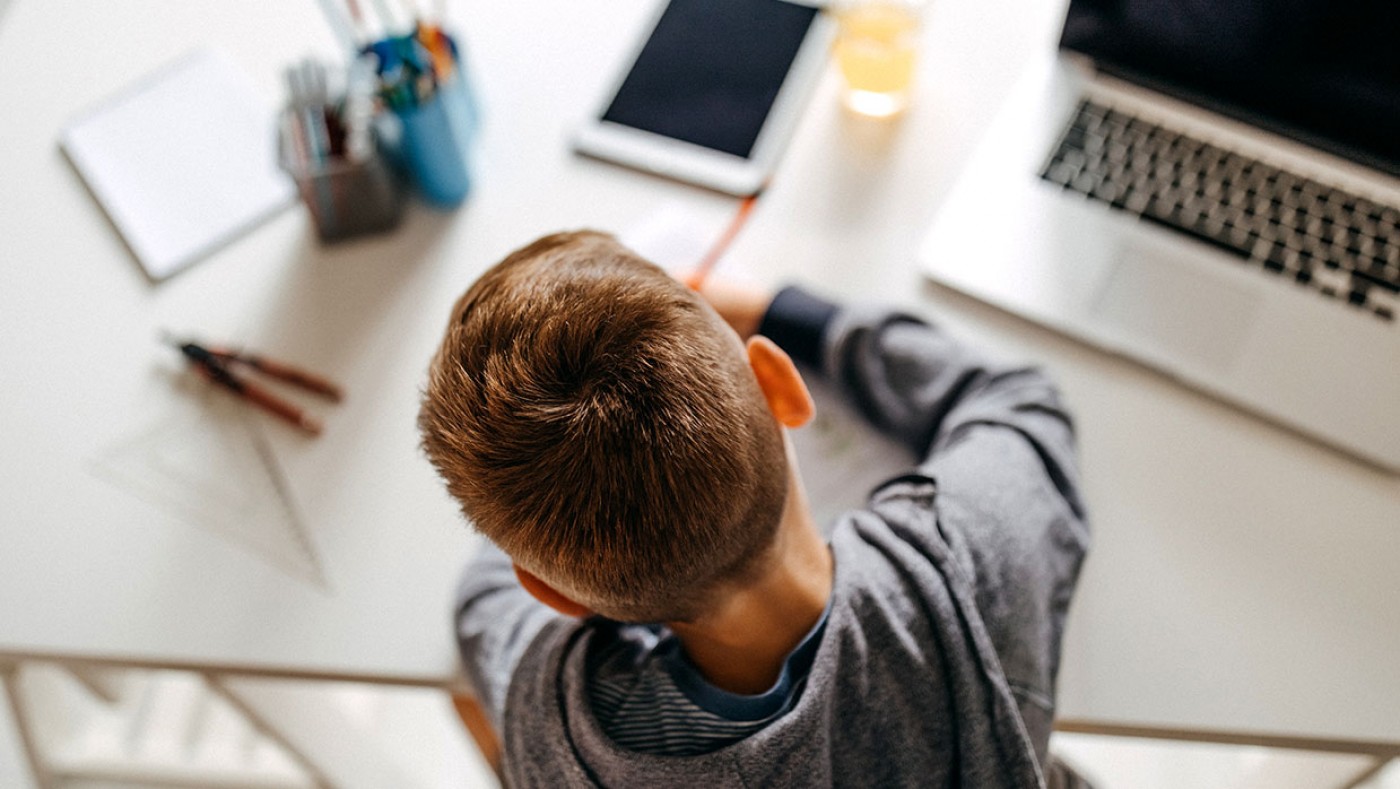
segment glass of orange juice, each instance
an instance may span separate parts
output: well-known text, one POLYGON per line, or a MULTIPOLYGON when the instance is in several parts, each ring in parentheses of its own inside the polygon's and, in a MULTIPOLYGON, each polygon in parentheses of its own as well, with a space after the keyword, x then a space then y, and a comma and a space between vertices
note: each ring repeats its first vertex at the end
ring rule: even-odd
POLYGON ((924 3, 920 0, 845 0, 834 5, 840 25, 835 47, 835 56, 846 83, 844 101, 847 107, 858 114, 873 117, 888 117, 898 114, 907 106, 914 73, 918 40, 924 3))

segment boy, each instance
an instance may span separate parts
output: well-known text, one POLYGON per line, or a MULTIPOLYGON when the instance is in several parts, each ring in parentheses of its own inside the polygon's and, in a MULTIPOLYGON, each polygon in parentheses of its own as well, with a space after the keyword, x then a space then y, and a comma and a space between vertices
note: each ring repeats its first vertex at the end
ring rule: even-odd
POLYGON ((1044 785, 1061 628, 1088 537, 1077 489, 1070 423, 1051 384, 1035 370, 994 364, 933 328, 902 314, 860 315, 791 288, 774 297, 716 284, 694 293, 604 234, 584 232, 551 235, 515 252, 476 281, 458 303, 431 369, 420 416, 425 450, 469 518, 491 542, 469 565, 460 589, 456 623, 467 674, 504 743, 506 777, 511 786, 924 786, 1025 787, 1044 785), (902 438, 924 460, 874 491, 864 509, 844 515, 826 544, 812 521, 783 431, 808 421, 813 406, 793 359, 834 380, 876 426, 902 438))

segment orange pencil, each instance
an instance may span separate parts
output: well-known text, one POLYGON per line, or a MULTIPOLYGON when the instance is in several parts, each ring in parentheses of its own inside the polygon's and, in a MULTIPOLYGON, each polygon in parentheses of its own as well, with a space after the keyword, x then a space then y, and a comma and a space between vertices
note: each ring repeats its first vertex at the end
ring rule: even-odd
POLYGON ((735 215, 723 233, 711 247, 700 261, 695 269, 686 280, 686 285, 693 290, 699 291, 711 271, 722 257, 745 224, 760 194, 756 193, 747 197, 741 202, 735 215))

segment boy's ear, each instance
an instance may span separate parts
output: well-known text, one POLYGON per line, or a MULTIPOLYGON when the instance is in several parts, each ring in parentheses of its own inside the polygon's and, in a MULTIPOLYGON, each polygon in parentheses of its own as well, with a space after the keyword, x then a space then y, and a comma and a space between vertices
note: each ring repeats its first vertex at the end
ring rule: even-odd
POLYGON ((768 338, 757 335, 749 339, 746 346, 749 363, 754 372, 771 411, 779 423, 790 429, 804 426, 814 416, 814 405, 810 394, 794 363, 786 353, 768 338))
POLYGON ((583 618, 589 616, 593 613, 589 608, 570 599, 536 576, 513 562, 512 566, 517 578, 526 591, 538 600, 563 615, 578 618, 583 618))

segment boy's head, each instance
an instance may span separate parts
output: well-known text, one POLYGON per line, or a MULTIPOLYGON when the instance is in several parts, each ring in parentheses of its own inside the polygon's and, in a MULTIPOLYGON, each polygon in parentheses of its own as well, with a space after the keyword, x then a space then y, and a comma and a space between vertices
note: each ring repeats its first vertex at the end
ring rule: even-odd
POLYGON ((519 565, 571 599, 609 617, 633 621, 686 620, 701 613, 709 593, 752 569, 772 544, 787 494, 788 474, 783 438, 738 337, 700 297, 605 234, 581 232, 550 235, 514 252, 481 277, 455 305, 445 338, 432 364, 419 419, 425 450, 469 518, 519 565))

